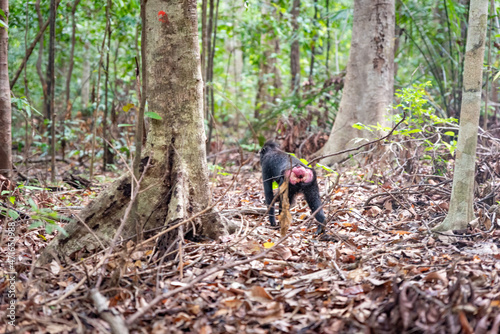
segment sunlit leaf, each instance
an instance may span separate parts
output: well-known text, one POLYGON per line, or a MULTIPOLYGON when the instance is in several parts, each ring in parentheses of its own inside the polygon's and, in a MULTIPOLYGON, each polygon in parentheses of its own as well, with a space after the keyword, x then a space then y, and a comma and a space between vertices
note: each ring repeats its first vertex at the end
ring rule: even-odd
POLYGON ((144 115, 146 117, 152 118, 153 119, 162 120, 162 117, 158 114, 154 112, 145 112, 144 115))

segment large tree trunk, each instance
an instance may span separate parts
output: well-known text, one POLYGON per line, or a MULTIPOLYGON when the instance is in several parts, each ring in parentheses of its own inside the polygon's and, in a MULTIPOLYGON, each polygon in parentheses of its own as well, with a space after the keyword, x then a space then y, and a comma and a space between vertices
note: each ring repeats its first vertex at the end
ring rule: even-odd
MULTIPOLYGON (((356 130, 351 126, 358 122, 368 125, 387 125, 386 118, 388 114, 387 109, 392 102, 394 75, 394 43, 395 13, 394 0, 355 0, 354 5, 353 26, 351 47, 343 93, 336 119, 329 138, 321 154, 330 154, 352 146, 352 140, 361 137, 368 137, 372 135, 367 131, 356 130)), ((321 163, 330 165, 345 158, 345 156, 336 156, 323 159, 321 163)))
MULTIPOLYGON (((0 27, 0 175, 10 177, 12 166, 11 124, 11 109, 10 88, 8 68, 8 30, 4 27, 0 27)), ((0 8, 5 14, 6 18, 0 17, 0 18, 7 26, 8 22, 9 8, 8 0, 0 0, 0 8)))
POLYGON ((467 34, 467 38, 463 79, 463 87, 459 133, 456 151, 456 158, 449 212, 445 220, 433 230, 437 231, 462 230, 467 228, 468 223, 474 219, 473 199, 476 152, 479 120, 481 105, 482 69, 484 57, 486 30, 488 15, 488 0, 471 0, 469 12, 469 26, 467 34))
MULTIPOLYGON (((210 206, 212 197, 208 181, 205 146, 206 137, 203 126, 203 85, 200 67, 200 57, 198 41, 197 15, 196 0, 187 0, 183 2, 165 2, 158 0, 149 0, 146 4, 145 21, 147 36, 143 36, 142 47, 146 48, 146 91, 149 111, 159 114, 163 120, 152 119, 147 142, 143 152, 143 163, 142 170, 147 166, 138 197, 137 214, 140 225, 144 230, 164 226, 171 226, 210 206)), ((130 203, 132 188, 130 175, 125 175, 118 179, 82 212, 81 218, 104 244, 108 243, 113 237, 126 208, 130 203)), ((70 237, 59 236, 47 248, 40 259, 41 263, 48 261, 54 254, 67 255, 83 248, 90 250, 98 248, 100 244, 84 225, 79 223, 71 223, 67 228, 70 237)), ((214 211, 209 211, 195 220, 196 232, 213 238, 228 232, 214 211)), ((132 237, 136 231, 136 222, 127 222, 121 234, 122 238, 132 237)), ((178 235, 176 231, 163 239, 163 247, 178 235)))

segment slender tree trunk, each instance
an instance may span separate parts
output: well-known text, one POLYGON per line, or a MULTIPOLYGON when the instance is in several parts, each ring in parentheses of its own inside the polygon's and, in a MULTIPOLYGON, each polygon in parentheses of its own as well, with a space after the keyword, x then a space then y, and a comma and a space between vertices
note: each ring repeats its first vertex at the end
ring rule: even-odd
MULTIPOLYGON (((202 76, 205 84, 206 76, 206 70, 207 50, 208 42, 207 19, 207 4, 208 6, 207 0, 202 0, 202 12, 201 16, 202 28, 201 33, 202 31, 202 39, 201 62, 201 66, 202 76)), ((204 93, 204 100, 205 98, 205 91, 204 93)), ((206 104, 205 107, 206 109, 206 104)))
MULTIPOLYGON (((29 17, 30 19, 29 12, 29 3, 30 2, 26 1, 26 6, 25 15, 26 13, 25 20, 25 25, 24 44, 25 54, 29 53, 28 52, 28 44, 29 24, 29 17)), ((29 104, 30 102, 29 91, 27 73, 27 68, 25 65, 24 70, 24 81, 25 95, 28 102, 29 104)), ((28 142, 24 143, 27 144, 28 142)))
POLYGON ((211 51, 209 57, 208 67, 209 73, 208 82, 210 82, 210 86, 208 87, 210 92, 210 105, 208 106, 209 110, 209 128, 207 142, 206 144, 207 146, 206 150, 209 154, 210 149, 213 129, 215 125, 215 107, 214 94, 213 83, 214 67, 215 49, 217 37, 217 28, 218 20, 219 6, 220 0, 217 0, 215 18, 213 28, 213 37, 211 38, 212 42, 211 51))
MULTIPOLYGON (((46 119, 51 119, 46 108, 46 104, 48 99, 47 90, 47 85, 44 74, 42 68, 44 48, 44 36, 42 32, 39 42, 39 49, 37 61, 36 66, 37 73, 39 77, 42 88, 43 98, 44 98, 43 113, 46 119)), ((39 26, 39 29, 42 30, 44 26, 43 15, 42 17, 40 6, 40 0, 36 0, 35 7, 36 8, 39 26)), ((49 22, 50 24, 50 19, 49 22)))
MULTIPOLYGON (((262 58, 260 64, 259 74, 257 86, 257 94, 255 104, 254 119, 258 120, 261 113, 270 109, 272 103, 276 101, 280 94, 282 84, 280 71, 277 65, 277 56, 272 56, 280 53, 279 39, 274 30, 271 27, 267 32, 261 35, 262 58)), ((263 12, 263 16, 272 16, 275 21, 279 20, 278 13, 272 5, 270 0, 267 0, 262 10, 263 12), (270 9, 272 12, 268 13, 270 9)))
MULTIPOLYGON (((192 216, 197 231, 192 230, 192 225, 186 225, 184 230, 214 238, 228 232, 218 215, 210 209, 212 195, 209 187, 205 147, 206 137, 203 124, 203 90, 198 39, 197 10, 196 0, 188 0, 181 2, 166 2, 159 0, 148 0, 145 6, 145 25, 147 34, 142 36, 146 50, 144 62, 148 110, 160 115, 162 120, 152 119, 147 142, 143 151, 140 170, 144 174, 137 203, 137 220, 145 230, 162 226, 172 226, 192 216), (197 213, 206 209, 203 215, 193 217, 197 213), (158 13, 164 13, 159 19, 158 13)), ((56 254, 64 256, 82 248, 91 251, 112 240, 125 210, 130 204, 130 198, 134 187, 131 175, 127 174, 117 180, 82 211, 80 217, 102 242, 97 241, 83 224, 75 222, 67 226, 68 238, 60 235, 45 249, 39 260, 40 264, 48 262, 56 254)), ((176 247, 176 241, 181 242, 177 229, 160 239, 159 250, 163 251, 169 247, 176 247)), ((120 235, 124 239, 135 236, 137 225, 127 221, 120 235)))
POLYGON ((65 157, 66 140, 65 133, 65 123, 66 119, 71 120, 71 116, 72 104, 70 101, 71 85, 72 74, 74 65, 74 52, 76 41, 76 24, 75 15, 76 9, 78 5, 81 0, 75 0, 72 7, 71 14, 72 27, 71 42, 69 61, 67 78, 66 79, 66 85, 65 89, 66 97, 66 108, 65 113, 62 118, 63 126, 62 124, 63 132, 63 137, 61 141, 61 146, 63 160, 65 157))
POLYGON ((71 86, 71 80, 74 64, 74 52, 76 41, 76 22, 75 15, 76 9, 81 0, 75 0, 73 4, 71 14, 72 26, 71 43, 69 60, 68 73, 66 81, 66 115, 65 119, 71 119, 71 113, 72 105, 70 101, 71 89, 70 84, 71 86))
POLYGON ((326 18, 327 34, 327 41, 326 60, 326 71, 328 76, 330 76, 329 65, 329 59, 331 43, 330 32, 331 27, 330 26, 329 7, 329 0, 326 0, 326 14, 327 20, 326 18))
POLYGON ((56 126, 57 120, 54 101, 55 85, 55 34, 56 12, 56 0, 50 0, 50 14, 49 21, 50 19, 49 46, 49 57, 47 69, 47 85, 48 101, 46 101, 46 106, 47 114, 51 120, 50 132, 51 136, 51 146, 50 144, 51 152, 51 181, 55 183, 55 177, 56 173, 55 169, 56 141, 56 126))
MULTIPOLYGON (((309 81, 312 82, 313 80, 313 75, 315 58, 315 54, 316 48, 315 49, 317 39, 318 37, 316 33, 313 38, 311 49, 311 57, 310 64, 309 77, 309 81)), ((313 26, 316 27, 317 25, 317 15, 318 13, 317 0, 314 0, 314 7, 313 26)))
MULTIPOLYGON (((109 150, 107 128, 108 130, 108 116, 109 112, 108 99, 109 73, 109 55, 110 51, 111 31, 110 13, 112 2, 108 0, 108 7, 106 13, 107 18, 108 22, 108 28, 107 32, 108 36, 107 45, 106 55, 105 76, 105 96, 104 98, 105 104, 103 122, 103 165, 102 170, 106 171, 109 158, 109 150)), ((142 141, 142 135, 141 138, 142 141)))
MULTIPOLYGON (((11 121, 11 109, 10 88, 8 66, 8 30, 4 27, 0 27, 0 174, 10 179, 12 168, 12 156, 11 121)), ((8 0, 0 0, 0 8, 5 14, 6 18, 0 17, 4 24, 8 26, 9 8, 8 0)))
MULTIPOLYGON (((28 161, 30 152, 31 142, 31 132, 30 128, 32 119, 32 113, 28 114, 25 114, 25 132, 24 155, 24 161, 26 168, 28 165, 28 161)), ((30 21, 29 3, 27 0, 26 5, 25 30, 24 40, 25 46, 25 55, 28 54, 28 40, 30 21)), ((30 96, 28 80, 27 75, 27 66, 24 66, 24 84, 26 100, 27 100, 29 104, 32 104, 30 96)))
POLYGON ((82 75, 82 83, 81 94, 82 106, 84 109, 88 107, 89 102, 91 73, 90 70, 90 63, 89 59, 90 55, 89 50, 90 52, 90 43, 86 42, 84 46, 83 62, 82 75))
POLYGON ((481 104, 482 71, 484 56, 486 32, 488 13, 488 0, 470 0, 469 19, 464 66, 463 83, 460 124, 456 153, 455 166, 449 212, 444 221, 433 230, 438 231, 464 230, 474 218, 474 210, 473 206, 475 165, 479 120, 481 104))
MULTIPOLYGON (((89 179, 93 178, 94 171, 95 155, 95 151, 97 132, 97 122, 98 116, 101 97, 100 90, 101 73, 101 69, 103 62, 105 46, 106 46, 106 41, 110 27, 109 13, 110 7, 110 0, 108 0, 106 8, 106 16, 107 18, 106 25, 100 51, 98 66, 98 71, 97 82, 93 88, 93 95, 92 99, 94 103, 94 98, 96 98, 96 106, 93 113, 93 131, 92 138, 91 157, 89 171, 89 179)), ((103 127, 105 126, 103 123, 103 127)))
MULTIPOLYGON (((387 109, 392 102, 394 77, 393 73, 394 63, 394 35, 395 17, 394 0, 355 0, 354 5, 353 28, 350 54, 348 63, 344 89, 337 116, 329 138, 321 153, 326 154, 337 152, 353 145, 351 141, 357 138, 374 136, 366 131, 355 130, 352 125, 358 122, 368 125, 387 125, 387 109)), ((345 158, 345 156, 336 156, 323 159, 322 163, 330 165, 345 158)))
POLYGON ((300 85, 300 55, 299 32, 299 28, 298 19, 300 12, 300 0, 293 0, 292 10, 291 11, 292 17, 292 21, 293 41, 291 45, 290 57, 291 65, 291 92, 298 92, 300 85))
MULTIPOLYGON (((489 97, 490 93, 489 88, 490 83, 491 67, 491 44, 493 23, 493 19, 490 19, 490 23, 488 31, 488 44, 487 65, 486 63, 487 69, 486 73, 485 92, 485 106, 484 110, 483 129, 485 131, 487 131, 488 127, 488 123, 489 113, 488 111, 489 107, 489 97)), ((488 24, 487 27, 488 29, 488 24)))
MULTIPOLYGON (((206 44, 207 50, 205 54, 207 58, 206 59, 207 64, 206 68, 205 81, 205 101, 204 106, 206 114, 205 115, 206 119, 209 123, 211 118, 210 113, 210 64, 211 48, 212 42, 211 44, 213 22, 214 10, 213 11, 214 5, 214 0, 209 0, 209 9, 208 23, 206 31, 206 44)), ((208 149, 208 143, 207 146, 208 149)))

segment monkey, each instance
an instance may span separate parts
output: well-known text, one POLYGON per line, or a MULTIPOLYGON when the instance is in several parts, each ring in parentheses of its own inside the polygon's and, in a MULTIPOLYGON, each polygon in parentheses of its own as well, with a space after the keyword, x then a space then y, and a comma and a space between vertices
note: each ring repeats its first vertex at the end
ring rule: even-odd
MULTIPOLYGON (((297 193, 303 193, 308 204, 313 213, 322 206, 317 181, 316 174, 313 168, 308 167, 298 159, 282 151, 274 141, 267 141, 262 148, 260 152, 260 160, 262 169, 263 183, 266 203, 269 208, 269 219, 271 226, 276 226, 275 211, 274 205, 271 204, 274 198, 273 187, 273 181, 276 181, 280 186, 287 178, 289 181, 289 186, 288 191, 290 204, 297 193)), ((325 215, 322 208, 315 215, 316 220, 318 221, 316 234, 323 233, 325 219, 325 215)), ((280 212, 281 210, 281 202, 280 204, 280 212)))

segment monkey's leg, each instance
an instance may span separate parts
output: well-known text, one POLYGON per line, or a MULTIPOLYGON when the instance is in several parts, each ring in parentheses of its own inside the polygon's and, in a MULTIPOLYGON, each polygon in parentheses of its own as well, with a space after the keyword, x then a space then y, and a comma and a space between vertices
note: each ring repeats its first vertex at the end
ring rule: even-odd
POLYGON ((270 180, 265 180, 264 183, 264 187, 266 204, 268 208, 269 220, 271 226, 276 226, 275 211, 275 206, 273 202, 274 196, 272 186, 273 181, 272 179, 270 180))
POLYGON ((317 210, 322 206, 321 199, 319 193, 319 189, 317 184, 312 184, 303 191, 306 201, 311 209, 312 213, 316 212, 315 218, 318 222, 317 227, 316 234, 320 234, 324 232, 324 225, 326 218, 324 212, 322 208, 317 210))

